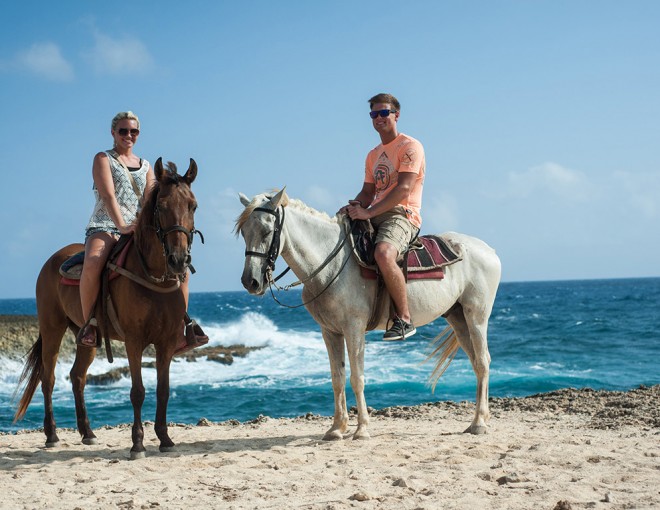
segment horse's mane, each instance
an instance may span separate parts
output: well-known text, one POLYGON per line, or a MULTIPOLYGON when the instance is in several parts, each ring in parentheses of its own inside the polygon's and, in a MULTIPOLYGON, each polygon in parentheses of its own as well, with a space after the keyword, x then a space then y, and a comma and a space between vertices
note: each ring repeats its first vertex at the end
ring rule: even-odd
MULTIPOLYGON (((312 216, 331 222, 338 222, 336 217, 330 217, 327 213, 318 211, 298 199, 290 199, 285 191, 281 204, 284 207, 290 207, 312 216)), ((269 200, 276 194, 273 192, 255 196, 238 217, 236 220, 234 232, 237 237, 241 229, 249 217, 255 209, 263 204, 262 197, 264 197, 269 200)))

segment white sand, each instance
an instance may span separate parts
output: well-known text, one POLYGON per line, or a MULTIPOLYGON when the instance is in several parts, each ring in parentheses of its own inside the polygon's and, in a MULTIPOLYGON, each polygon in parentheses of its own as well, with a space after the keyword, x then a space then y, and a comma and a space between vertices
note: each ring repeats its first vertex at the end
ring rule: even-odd
POLYGON ((489 434, 478 436, 463 434, 471 419, 473 405, 447 403, 422 406, 371 416, 370 441, 352 441, 348 435, 342 442, 324 442, 321 438, 332 422, 330 418, 262 419, 254 423, 172 426, 169 433, 177 446, 176 452, 160 454, 152 424, 145 427, 146 459, 128 461, 131 440, 130 426, 96 429, 99 445, 83 446, 76 431, 59 430, 60 446, 46 449, 42 431, 32 431, 0 436, 0 508, 133 509, 165 508, 300 509, 583 509, 660 508, 660 427, 643 416, 630 421, 627 409, 637 400, 653 413, 658 406, 658 386, 651 393, 641 393, 631 400, 626 393, 618 399, 621 419, 607 424, 612 415, 599 393, 588 395, 593 413, 571 413, 574 397, 565 395, 559 408, 554 399, 508 399, 493 403, 489 434))

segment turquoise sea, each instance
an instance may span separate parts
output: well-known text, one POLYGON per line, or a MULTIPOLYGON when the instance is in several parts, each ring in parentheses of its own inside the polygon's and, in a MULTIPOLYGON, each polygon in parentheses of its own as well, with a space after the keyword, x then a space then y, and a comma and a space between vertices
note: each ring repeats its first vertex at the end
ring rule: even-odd
MULTIPOLYGON (((489 346, 492 359, 490 386, 491 397, 522 396, 568 387, 621 390, 660 383, 660 278, 504 283, 500 287, 489 327, 489 346)), ((317 325, 302 307, 294 310, 278 306, 268 294, 260 298, 238 292, 191 293, 190 314, 203 325, 213 344, 263 346, 228 366, 205 360, 172 362, 168 421, 180 423, 196 423, 202 416, 212 421, 250 420, 262 415, 285 418, 310 413, 332 416, 333 398, 326 350, 317 325)), ((404 342, 384 343, 379 332, 368 333, 365 367, 367 404, 374 408, 415 404, 439 400, 474 401, 476 382, 471 366, 461 350, 433 393, 427 383, 433 366, 423 363, 433 337, 445 327, 445 321, 441 319, 418 329, 418 334, 404 342)), ((130 378, 105 386, 88 386, 86 390, 88 412, 93 428, 132 421, 132 411, 129 398, 130 378)), ((43 420, 43 399, 39 389, 23 421, 12 425, 15 404, 11 401, 23 363, 0 356, 0 431, 41 428, 43 420)), ((75 413, 71 386, 67 378, 71 364, 59 362, 54 396, 55 416, 59 427, 75 427, 75 413)), ((142 369, 147 393, 142 418, 154 420, 156 369, 142 369)), ((0 299, 0 314, 36 314, 34 299, 0 299)), ((89 370, 94 375, 128 363, 118 358, 112 366, 99 356, 89 370)), ((300 291, 291 291, 279 296, 279 300, 292 304, 300 303, 300 291)), ((349 405, 354 405, 354 397, 348 386, 349 405)))

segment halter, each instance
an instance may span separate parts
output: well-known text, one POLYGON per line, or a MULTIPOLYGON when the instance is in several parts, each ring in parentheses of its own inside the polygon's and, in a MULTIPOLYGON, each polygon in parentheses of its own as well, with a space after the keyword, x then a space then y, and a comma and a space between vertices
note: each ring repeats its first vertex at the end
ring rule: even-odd
POLYGON ((281 218, 279 212, 279 208, 274 210, 261 207, 256 207, 253 211, 264 212, 275 216, 275 224, 273 232, 273 238, 267 253, 245 250, 245 256, 256 256, 266 259, 266 264, 265 273, 273 299, 280 305, 289 308, 298 308, 306 305, 313 301, 322 295, 338 277, 341 273, 351 256, 348 256, 337 273, 323 289, 321 292, 309 300, 298 305, 292 306, 280 302, 275 295, 272 288, 273 284, 279 290, 287 290, 310 280, 321 272, 329 263, 341 250, 345 244, 350 234, 347 232, 341 243, 332 251, 321 265, 303 280, 299 280, 283 287, 278 287, 275 283, 290 270, 290 266, 278 276, 273 279, 272 274, 275 268, 275 262, 279 255, 280 238, 285 217, 285 210, 283 206, 281 218))

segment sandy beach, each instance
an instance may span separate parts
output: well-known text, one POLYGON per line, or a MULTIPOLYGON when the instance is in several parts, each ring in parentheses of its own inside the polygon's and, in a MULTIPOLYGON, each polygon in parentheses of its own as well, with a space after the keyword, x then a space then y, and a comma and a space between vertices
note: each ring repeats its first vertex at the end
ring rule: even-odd
MULTIPOLYGON (((328 442, 321 440, 332 421, 328 416, 309 415, 293 419, 260 418, 251 422, 231 421, 213 424, 203 417, 195 425, 171 424, 170 434, 177 446, 175 453, 160 453, 152 422, 145 422, 146 459, 130 461, 131 425, 95 429, 99 443, 93 446, 83 445, 76 430, 59 429, 60 445, 45 449, 45 436, 38 429, 0 436, 0 508, 23 509, 59 508, 66 509, 132 509, 205 507, 235 509, 473 509, 643 509, 660 507, 660 385, 621 392, 567 389, 524 398, 492 399, 489 434, 476 436, 461 433, 470 424, 474 402, 446 402, 371 410, 370 441, 352 441, 350 434, 355 430, 356 417, 351 415, 351 428, 342 441, 328 442)), ((33 316, 1 316, 2 348, 5 355, 22 356, 36 337, 33 316)), ((65 341, 63 355, 70 355, 74 347, 71 337, 65 341)))
POLYGON ((462 433, 474 412, 472 403, 444 402, 404 408, 391 408, 372 412, 369 441, 353 441, 348 434, 343 441, 326 442, 321 439, 332 419, 313 415, 291 419, 272 419, 264 417, 251 422, 210 423, 203 419, 196 425, 172 425, 170 433, 177 446, 176 452, 160 454, 152 423, 145 425, 147 458, 130 462, 131 431, 128 425, 97 430, 99 445, 84 446, 75 430, 61 430, 59 447, 46 449, 40 430, 0 435, 0 486, 3 508, 56 508, 77 509, 100 508, 147 509, 151 508, 306 509, 472 509, 641 509, 660 508, 660 385, 626 392, 597 392, 589 390, 566 390, 519 399, 492 399, 490 431, 481 437, 462 433))

